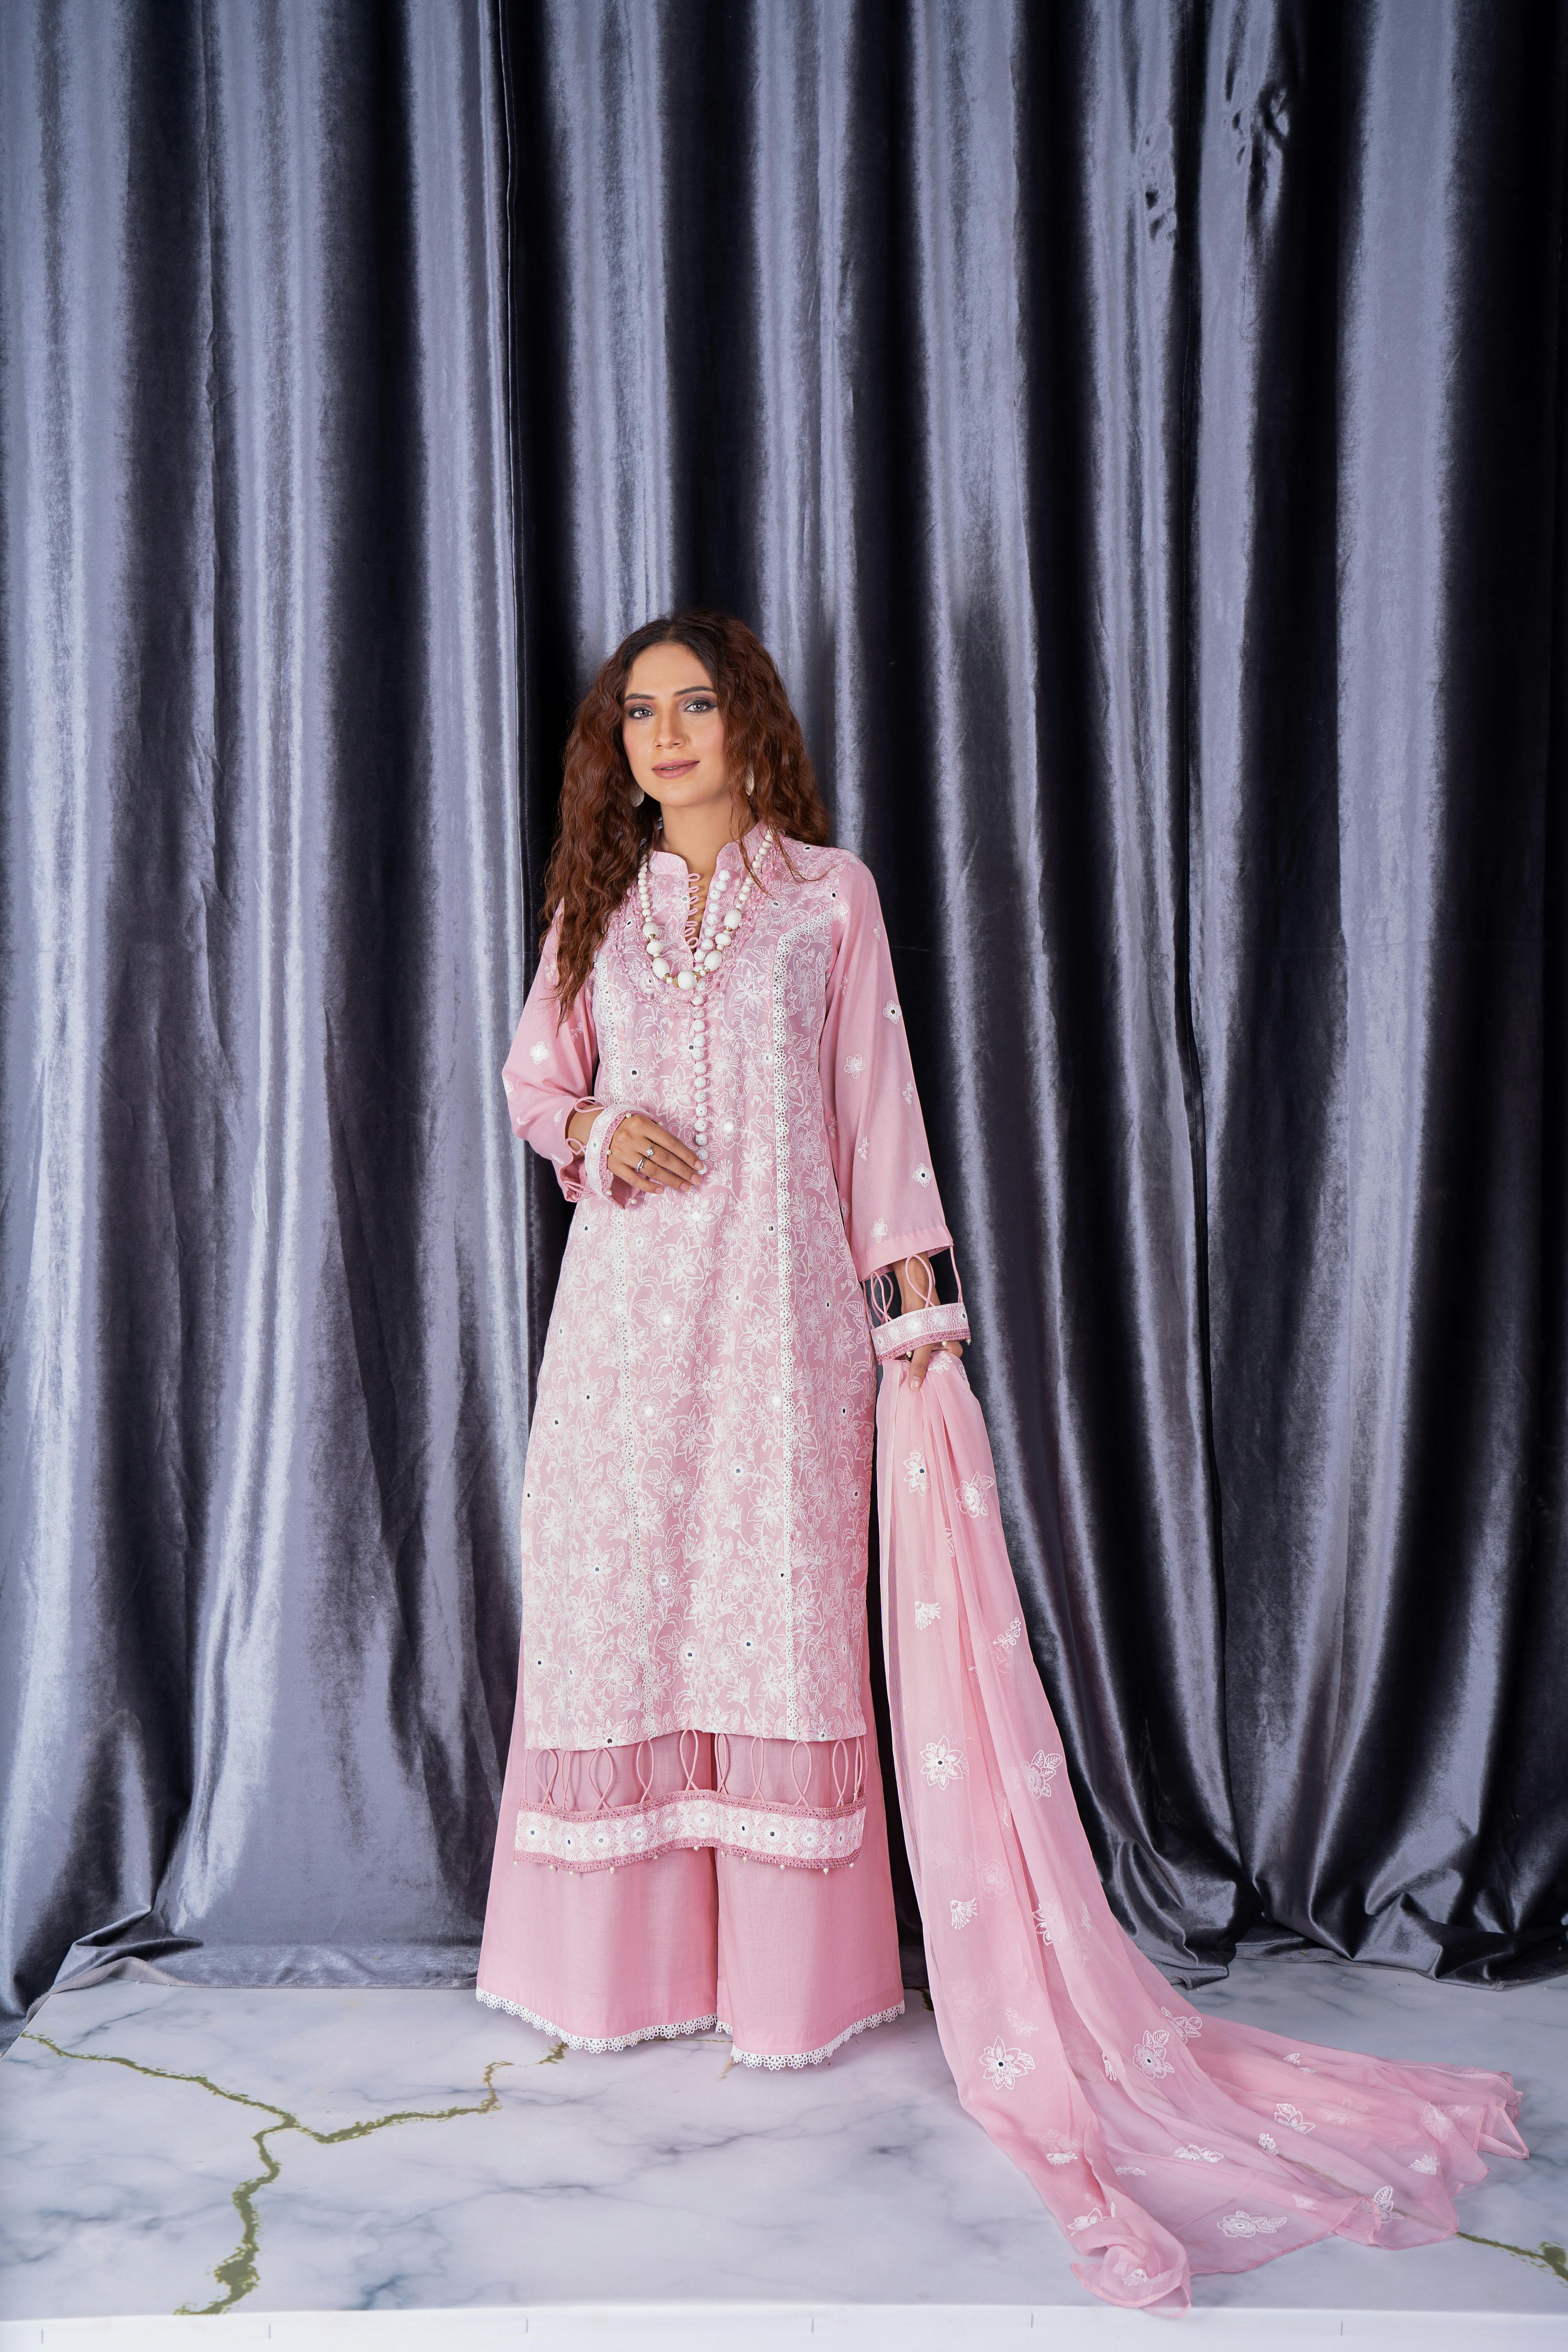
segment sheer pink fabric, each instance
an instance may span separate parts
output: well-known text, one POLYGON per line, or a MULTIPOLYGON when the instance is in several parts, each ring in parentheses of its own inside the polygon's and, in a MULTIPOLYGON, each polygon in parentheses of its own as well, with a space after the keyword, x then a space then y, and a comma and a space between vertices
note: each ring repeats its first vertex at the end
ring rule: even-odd
POLYGON ((1140 1952, 1110 1911, 1073 1800, 1058 1734, 1028 1648, 996 1507, 993 1463, 982 1412, 955 1358, 938 1356, 918 1391, 901 1363, 886 1368, 877 1411, 884 1621, 898 1787, 921 1909, 938 2030, 963 2105, 1034 2183, 1077 2251, 1076 2273, 1096 2294, 1120 2305, 1186 2307, 1192 2273, 1240 2271, 1328 2234, 1403 2248, 1454 2234, 1453 2191, 1486 2175, 1480 2154, 1527 2155, 1512 2122, 1520 2099, 1506 2073, 1387 2062, 1282 2038, 1193 2011, 1140 1952))
POLYGON ((817 1870, 842 1867, 860 1853, 865 1827, 866 1737, 859 1735, 827 1742, 783 1741, 688 1729, 634 1743, 587 1749, 525 1748, 514 1831, 514 1853, 578 1869, 611 1869, 669 1848, 708 1846, 784 1866, 817 1870))
MULTIPOLYGON (((520 1861, 510 1826, 524 1807, 525 1751, 513 1744, 502 1798, 479 1971, 479 2000, 519 2016, 578 2048, 600 2052, 720 2026, 732 2033, 734 2058, 756 2068, 795 2068, 825 2059, 855 2036, 898 2015, 904 2005, 876 1738, 867 1736, 863 1751, 864 1843, 853 1864, 824 1871, 773 1867, 710 1842, 704 1850, 664 1850, 628 1867, 584 1871, 520 1861)), ((860 1696, 868 1718, 872 1703, 862 1609, 860 1696)))

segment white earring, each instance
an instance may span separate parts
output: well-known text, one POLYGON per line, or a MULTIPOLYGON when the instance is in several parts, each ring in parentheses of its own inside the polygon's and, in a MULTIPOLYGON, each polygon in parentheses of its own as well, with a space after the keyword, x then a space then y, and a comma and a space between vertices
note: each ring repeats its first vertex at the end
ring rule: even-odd
POLYGON ((646 796, 642 788, 634 781, 630 789, 630 803, 635 808, 640 806, 644 802, 646 796))
POLYGON ((752 766, 748 765, 745 778, 744 788, 746 794, 749 798, 754 794, 754 773, 752 766))

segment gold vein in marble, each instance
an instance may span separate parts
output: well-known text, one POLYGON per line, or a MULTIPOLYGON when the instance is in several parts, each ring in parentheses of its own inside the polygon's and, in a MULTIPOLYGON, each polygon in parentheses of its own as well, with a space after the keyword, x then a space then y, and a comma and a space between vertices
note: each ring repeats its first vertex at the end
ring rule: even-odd
POLYGON ((1568 2287, 1568 2248, 1544 2241, 1538 2249, 1523 2248, 1460 2230, 1456 2234, 1467 2242, 1505 2252, 1549 2271, 1568 2287))
MULTIPOLYGON (((251 2136, 263 2168, 236 2187, 231 2200, 241 2221, 241 2238, 235 2251, 211 2273, 224 2294, 205 2306, 179 2305, 174 2315, 212 2316, 227 2312, 258 2286, 259 2218, 254 2202, 258 2192, 280 2177, 281 2164, 268 2144, 274 2136, 295 2130, 322 2147, 352 2141, 399 2124, 450 2119, 492 2113, 501 2105, 492 2077, 513 2061, 490 2061, 483 2072, 484 2098, 477 2104, 434 2110, 401 2111, 349 2124, 331 2131, 320 2131, 274 2103, 217 2084, 207 2076, 156 2067, 115 2053, 70 2050, 40 2032, 29 2032, 22 2035, 63 2059, 119 2066, 145 2077, 200 2086, 215 2097, 271 2116, 274 2120, 251 2136)), ((562 2057, 566 2044, 559 2042, 538 2063, 549 2063, 562 2057)))

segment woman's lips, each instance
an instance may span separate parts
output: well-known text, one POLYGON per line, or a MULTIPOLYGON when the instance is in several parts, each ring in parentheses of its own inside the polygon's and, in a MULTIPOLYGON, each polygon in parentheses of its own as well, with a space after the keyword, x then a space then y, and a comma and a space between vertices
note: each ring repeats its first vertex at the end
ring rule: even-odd
POLYGON ((662 777, 676 776, 689 772, 698 764, 696 759, 683 761, 666 763, 656 763, 654 772, 662 777))

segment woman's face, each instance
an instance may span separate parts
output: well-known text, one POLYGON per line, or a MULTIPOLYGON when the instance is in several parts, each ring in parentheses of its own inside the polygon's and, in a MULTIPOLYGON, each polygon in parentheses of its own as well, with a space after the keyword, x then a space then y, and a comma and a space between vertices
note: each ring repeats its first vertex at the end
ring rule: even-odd
POLYGON ((659 644, 645 649, 635 660, 622 698, 624 745, 633 777, 645 793, 666 808, 691 808, 731 797, 731 786, 726 765, 724 726, 712 682, 700 658, 679 644, 659 644))

